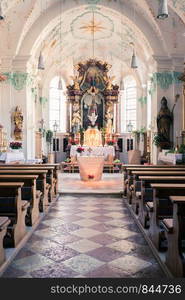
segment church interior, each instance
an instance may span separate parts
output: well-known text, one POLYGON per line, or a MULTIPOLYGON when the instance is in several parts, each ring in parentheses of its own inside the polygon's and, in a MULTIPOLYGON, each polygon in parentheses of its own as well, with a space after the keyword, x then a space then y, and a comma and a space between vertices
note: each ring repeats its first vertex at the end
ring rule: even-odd
POLYGON ((185 277, 185 91, 185 0, 180 0, 0 0, 0 211, 0 278, 170 278, 185 277))

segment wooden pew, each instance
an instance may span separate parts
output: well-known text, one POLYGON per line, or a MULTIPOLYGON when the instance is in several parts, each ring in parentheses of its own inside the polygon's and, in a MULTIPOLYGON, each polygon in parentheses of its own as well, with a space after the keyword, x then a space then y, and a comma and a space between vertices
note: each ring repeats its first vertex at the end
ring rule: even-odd
POLYGON ((42 165, 37 166, 33 165, 22 165, 19 164, 15 165, 11 165, 7 166, 7 165, 0 166, 0 170, 10 170, 8 169, 15 170, 19 169, 24 170, 46 170, 48 171, 46 177, 47 187, 49 191, 48 192, 48 201, 51 202, 53 198, 55 193, 54 190, 55 190, 54 185, 54 176, 53 178, 54 168, 56 167, 52 166, 48 166, 42 165))
POLYGON ((185 195, 183 196, 170 196, 170 200, 172 201, 173 205, 173 218, 171 219, 164 219, 162 220, 162 224, 165 230, 168 242, 168 246, 166 256, 165 262, 167 266, 174 276, 179 277, 184 277, 185 275, 185 259, 183 255, 182 245, 182 241, 185 240, 185 195))
MULTIPOLYGON (((132 204, 132 197, 134 192, 134 188, 133 183, 135 179, 136 181, 138 177, 142 175, 149 176, 153 175, 160 176, 177 175, 177 177, 179 172, 181 176, 185 175, 185 169, 181 168, 173 168, 173 170, 168 168, 163 169, 163 168, 158 169, 156 168, 150 169, 148 168, 147 170, 142 168, 136 171, 135 169, 129 169, 130 173, 128 174, 127 191, 127 197, 130 204, 132 204)), ((138 186, 138 191, 139 189, 139 184, 138 186)), ((141 191, 141 186, 140 189, 141 191)))
POLYGON ((140 195, 136 195, 136 206, 138 206, 139 213, 138 214, 138 218, 143 227, 146 228, 148 227, 147 224, 148 219, 149 221, 149 217, 147 211, 145 207, 146 202, 153 201, 153 191, 151 185, 151 183, 185 183, 185 176, 139 176, 139 179, 141 183, 141 191, 140 195))
POLYGON ((0 175, 17 175, 38 175, 38 177, 36 180, 36 189, 41 191, 42 193, 41 197, 40 198, 39 208, 40 212, 47 211, 49 206, 48 197, 48 192, 49 190, 46 182, 46 178, 47 170, 21 170, 23 169, 16 170, 18 169, 10 170, 0 169, 0 175))
POLYGON ((52 163, 54 164, 50 163, 36 164, 28 164, 24 163, 26 164, 4 164, 0 165, 0 167, 9 167, 16 166, 25 167, 23 166, 28 167, 40 167, 38 168, 47 167, 54 167, 53 174, 53 175, 54 181, 53 179, 54 185, 54 195, 56 196, 58 192, 58 176, 60 168, 60 164, 58 163, 52 163))
POLYGON ((127 165, 123 165, 123 171, 124 169, 123 176, 124 183, 123 192, 124 196, 128 196, 129 199, 131 197, 129 187, 133 183, 132 172, 133 171, 141 170, 144 171, 148 171, 152 170, 155 171, 159 170, 164 169, 167 171, 174 170, 181 171, 183 168, 185 172, 185 165, 176 166, 162 165, 146 165, 148 166, 140 165, 133 165, 129 166, 127 165))
POLYGON ((0 217, 9 217, 10 221, 11 221, 9 225, 8 224, 7 232, 4 238, 3 245, 5 247, 16 247, 25 235, 26 233, 25 218, 29 204, 27 201, 23 201, 21 197, 21 189, 25 183, 21 182, 0 182, 0 217))
POLYGON ((25 220, 27 226, 32 226, 38 220, 39 216, 39 206, 40 200, 42 193, 40 190, 36 190, 36 180, 38 177, 38 175, 0 175, 0 182, 24 182, 24 186, 22 188, 22 199, 28 201, 30 204, 29 208, 28 208, 25 220))
POLYGON ((6 258, 5 255, 4 246, 3 248, 3 243, 4 237, 7 231, 7 228, 10 223, 10 219, 7 217, 0 217, 0 267, 3 264, 6 258))
POLYGON ((185 184, 165 183, 152 183, 151 186, 153 189, 153 205, 150 204, 152 203, 147 201, 146 206, 150 212, 150 219, 149 234, 156 248, 159 250, 161 249, 161 242, 160 221, 163 219, 172 216, 172 205, 170 199, 169 201, 169 196, 177 196, 184 195, 185 191, 185 184))

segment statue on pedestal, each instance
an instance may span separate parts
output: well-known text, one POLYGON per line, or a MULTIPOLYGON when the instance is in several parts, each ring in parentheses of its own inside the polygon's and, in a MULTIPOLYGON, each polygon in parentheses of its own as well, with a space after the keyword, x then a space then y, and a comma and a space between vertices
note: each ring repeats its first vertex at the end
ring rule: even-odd
POLYGON ((13 112, 13 121, 15 126, 14 129, 14 136, 15 140, 22 140, 23 136, 23 130, 22 132, 23 124, 23 116, 21 108, 18 105, 15 110, 15 112, 13 112))
POLYGON ((167 104, 167 100, 164 96, 161 101, 161 107, 157 117, 157 122, 158 134, 159 134, 164 138, 164 142, 168 143, 170 146, 170 128, 173 122, 173 115, 171 111, 169 109, 167 104))

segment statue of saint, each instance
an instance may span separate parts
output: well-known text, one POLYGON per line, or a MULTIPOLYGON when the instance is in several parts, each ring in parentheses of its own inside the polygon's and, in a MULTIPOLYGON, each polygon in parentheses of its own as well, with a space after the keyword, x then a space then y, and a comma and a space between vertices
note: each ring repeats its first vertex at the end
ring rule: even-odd
POLYGON ((98 118, 98 106, 101 105, 103 99, 103 95, 100 93, 98 92, 100 91, 93 86, 83 95, 82 99, 82 103, 84 103, 84 107, 87 111, 87 117, 90 122, 90 124, 88 125, 94 126, 98 118))
POLYGON ((160 134, 164 137, 166 141, 170 143, 170 127, 173 121, 173 117, 172 113, 169 109, 167 105, 167 100, 164 96, 161 101, 161 108, 158 114, 157 118, 157 122, 158 134, 160 134))
POLYGON ((17 106, 14 113, 13 114, 13 121, 15 126, 14 130, 14 134, 15 140, 22 140, 22 135, 23 131, 22 133, 23 121, 23 115, 21 110, 19 106, 17 106))

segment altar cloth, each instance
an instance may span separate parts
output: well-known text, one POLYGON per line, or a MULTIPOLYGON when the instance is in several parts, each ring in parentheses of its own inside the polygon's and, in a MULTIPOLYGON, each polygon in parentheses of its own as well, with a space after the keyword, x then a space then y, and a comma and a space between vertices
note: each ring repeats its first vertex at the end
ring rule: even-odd
POLYGON ((16 151, 12 152, 3 152, 0 156, 0 161, 4 161, 5 163, 20 162, 25 162, 25 160, 24 153, 19 151, 16 152, 16 151))
POLYGON ((103 171, 104 161, 104 157, 102 156, 97 156, 99 157, 93 156, 95 157, 85 156, 81 156, 77 158, 78 166, 79 164, 80 177, 82 181, 97 181, 101 180, 103 171))
MULTIPOLYGON (((107 159, 108 155, 112 155, 113 159, 115 156, 115 150, 114 146, 101 146, 97 147, 93 146, 89 147, 87 146, 83 146, 84 150, 82 153, 82 156, 94 156, 92 157, 99 156, 104 156, 105 159, 107 159)), ((72 144, 70 152, 70 156, 75 156, 77 155, 77 151, 78 146, 72 144)))

